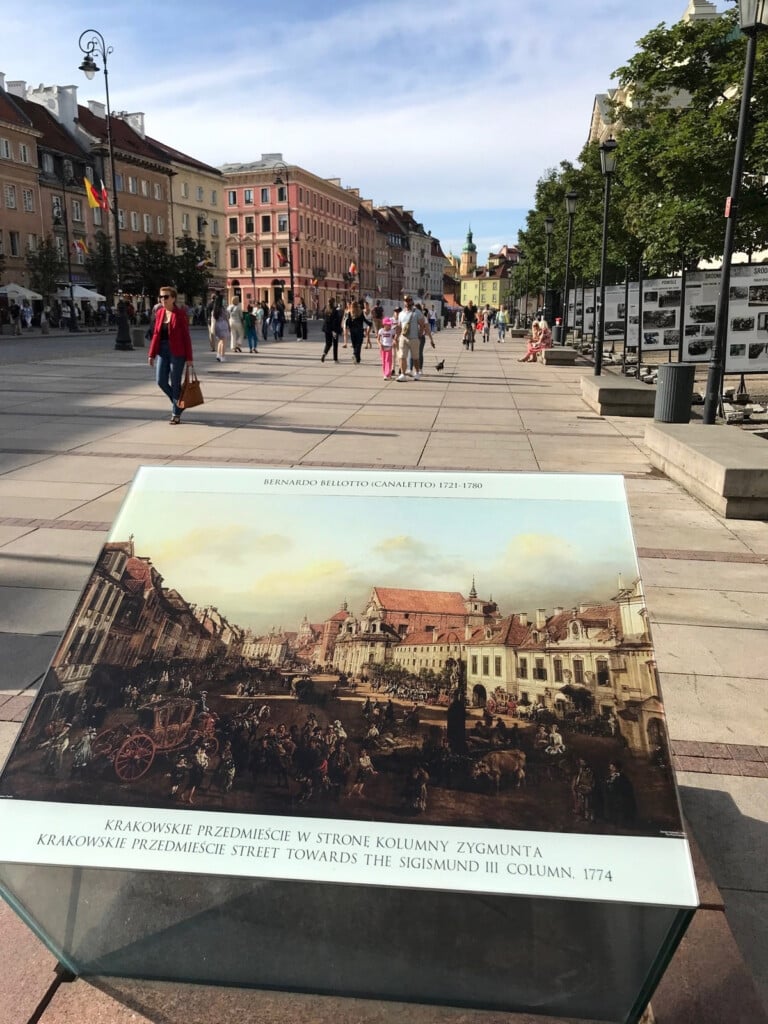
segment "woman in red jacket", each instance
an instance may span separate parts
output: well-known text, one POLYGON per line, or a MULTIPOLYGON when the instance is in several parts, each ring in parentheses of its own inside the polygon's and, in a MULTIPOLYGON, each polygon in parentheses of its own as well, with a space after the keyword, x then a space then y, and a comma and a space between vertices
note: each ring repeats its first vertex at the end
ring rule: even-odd
POLYGON ((157 357, 157 384, 168 397, 172 404, 171 424, 179 424, 182 411, 177 404, 180 396, 182 375, 187 361, 192 368, 193 357, 187 312, 176 305, 177 290, 170 286, 166 286, 160 289, 159 295, 162 305, 156 315, 148 356, 149 365, 153 367, 157 357))

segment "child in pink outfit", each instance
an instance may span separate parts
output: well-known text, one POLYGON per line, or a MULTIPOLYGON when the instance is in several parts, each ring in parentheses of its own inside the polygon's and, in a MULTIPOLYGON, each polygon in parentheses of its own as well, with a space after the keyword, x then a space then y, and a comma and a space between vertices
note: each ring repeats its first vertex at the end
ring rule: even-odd
POLYGON ((389 379, 393 374, 393 358, 394 332, 392 318, 383 318, 382 325, 377 334, 377 338, 381 354, 382 366, 384 379, 389 379))

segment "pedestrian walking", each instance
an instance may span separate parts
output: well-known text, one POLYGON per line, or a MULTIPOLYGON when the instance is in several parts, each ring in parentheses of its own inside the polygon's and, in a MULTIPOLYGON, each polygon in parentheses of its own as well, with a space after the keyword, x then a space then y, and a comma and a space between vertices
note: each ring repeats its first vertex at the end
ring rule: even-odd
POLYGON ((400 363, 400 373, 397 378, 397 382, 405 382, 410 375, 415 380, 420 380, 420 324, 426 319, 423 314, 415 308, 413 298, 408 294, 404 298, 405 308, 399 313, 396 331, 398 342, 398 356, 400 363), (407 368, 409 355, 411 357, 413 370, 409 373, 407 368))
POLYGON ((295 309, 295 320, 298 340, 307 340, 308 332, 308 320, 306 307, 302 300, 300 299, 295 309))
POLYGON ((234 300, 228 308, 230 333, 230 352, 242 352, 242 344, 244 336, 243 307, 239 296, 235 296, 234 300))
POLYGON ((230 331, 229 316, 226 308, 222 302, 214 324, 214 335, 216 342, 216 361, 223 363, 225 360, 225 351, 231 337, 230 331))
POLYGON ((247 308, 243 314, 243 326, 248 347, 249 353, 253 354, 258 351, 257 346, 256 323, 252 304, 248 304, 247 308))
POLYGON ((347 317, 347 329, 353 351, 354 362, 359 365, 361 361, 361 351, 366 332, 366 325, 369 330, 372 325, 372 320, 368 319, 361 308, 358 302, 354 300, 351 304, 347 317))
POLYGON ((186 364, 193 365, 193 355, 187 312, 176 304, 177 290, 171 286, 164 286, 159 293, 162 308, 158 310, 155 318, 152 337, 148 353, 148 364, 153 368, 157 360, 156 377, 157 384, 171 402, 172 407, 170 423, 177 426, 180 422, 183 410, 177 405, 180 397, 182 376, 186 364))
POLYGON ((498 343, 504 343, 507 324, 507 312, 502 308, 496 313, 496 324, 498 336, 497 339, 498 343))
POLYGON ((377 339, 381 355, 382 369, 384 379, 390 379, 393 375, 394 337, 394 330, 392 318, 387 317, 383 319, 382 326, 377 333, 377 339))
POLYGON ((329 298, 324 316, 323 331, 325 338, 325 345, 323 353, 321 356, 321 362, 324 362, 329 351, 333 351, 333 361, 338 363, 338 341, 342 328, 341 314, 336 305, 335 299, 329 298))

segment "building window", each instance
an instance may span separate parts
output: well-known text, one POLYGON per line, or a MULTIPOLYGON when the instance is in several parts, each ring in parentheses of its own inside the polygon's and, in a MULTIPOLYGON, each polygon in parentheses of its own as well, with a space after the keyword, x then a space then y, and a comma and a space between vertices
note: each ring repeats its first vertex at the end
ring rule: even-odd
POLYGON ((528 659, 524 657, 520 657, 518 660, 517 671, 517 679, 528 679, 528 659))
POLYGON ((21 253, 20 244, 20 235, 18 231, 9 231, 9 244, 11 257, 20 257, 21 253))
POLYGON ((128 181, 128 189, 129 193, 134 194, 138 194, 138 181, 137 177, 133 176, 129 176, 128 181))
POLYGON ((211 232, 212 236, 218 236, 219 232, 218 220, 214 219, 211 225, 211 232))
POLYGON ((204 188, 201 186, 197 186, 196 191, 196 197, 198 202, 204 202, 204 188))
POLYGON ((229 234, 236 234, 238 231, 238 221, 237 217, 228 217, 228 230, 229 234))
POLYGON ((54 163, 52 155, 45 152, 42 156, 42 168, 44 173, 50 174, 54 174, 54 163))
POLYGON ((228 190, 228 205, 232 206, 236 205, 237 201, 237 194, 235 190, 228 190))
POLYGON ((15 185, 10 184, 6 184, 4 189, 5 205, 7 209, 16 209, 17 206, 16 189, 15 185))
POLYGON ((282 203, 283 202, 287 202, 287 190, 286 186, 278 186, 277 191, 277 201, 282 203))
MULTIPOLYGON (((36 234, 28 234, 27 239, 27 250, 33 254, 37 249, 37 244, 38 240, 36 234)), ((79 249, 78 252, 79 255, 79 249)))
POLYGON ((596 661, 596 670, 597 684, 600 686, 610 686, 611 684, 610 674, 607 660, 604 658, 598 658, 596 661))
POLYGON ((489 676, 489 656, 482 656, 482 676, 489 676))
POLYGON ((270 201, 270 190, 267 186, 261 189, 261 204, 268 204, 270 201))
POLYGON ((150 214, 143 214, 143 220, 144 230, 146 234, 150 234, 152 231, 152 218, 150 214))
POLYGON ((12 159, 11 148, 9 140, 5 139, 0 139, 0 157, 8 160, 12 159))
POLYGON ((137 211, 131 211, 130 216, 131 230, 135 231, 139 231, 139 216, 137 211))
POLYGON ((153 190, 155 200, 162 200, 163 196, 162 187, 160 183, 154 183, 153 190))
POLYGON ((255 269, 255 265, 254 258, 255 252, 253 248, 248 248, 245 250, 246 260, 246 269, 255 269))
POLYGON ((181 182, 181 197, 185 199, 189 197, 189 186, 187 182, 181 182))
POLYGON ((562 659, 556 657, 553 662, 554 678, 555 683, 563 683, 563 674, 562 659))
POLYGON ((478 674, 478 659, 476 655, 471 655, 471 674, 475 676, 478 674))
POLYGON ((573 664, 574 680, 575 684, 584 685, 584 665, 582 660, 578 659, 574 659, 573 664))
POLYGON ((494 656, 494 674, 496 678, 501 678, 502 674, 502 660, 501 656, 494 656))
POLYGON ((229 251, 230 259, 230 269, 239 269, 239 252, 236 248, 229 251))
POLYGON ((288 218, 286 214, 278 214, 278 232, 288 232, 288 218))
POLYGON ((125 229, 125 213, 124 209, 120 207, 118 210, 118 225, 120 229, 125 229))
POLYGON ((271 232, 271 215, 262 215, 261 220, 261 231, 267 233, 271 232))
POLYGON ((34 195, 32 190, 26 189, 22 189, 23 208, 25 212, 34 212, 34 195))
POLYGON ((255 219, 253 215, 246 215, 245 218, 245 234, 253 234, 255 230, 255 219))
POLYGON ((123 191, 123 174, 115 172, 115 189, 119 192, 123 191))
POLYGON ((72 220, 79 223, 83 223, 83 209, 81 200, 77 199, 72 199, 72 220))
POLYGON ((27 144, 19 143, 19 158, 20 162, 25 163, 29 163, 29 150, 27 144))
POLYGON ((253 205, 254 200, 253 195, 253 189, 247 188, 244 191, 244 204, 253 205))
POLYGON ((182 230, 189 230, 189 226, 190 222, 188 213, 182 213, 182 230))
POLYGON ((212 190, 211 193, 211 204, 213 205, 217 205, 217 190, 212 190))
POLYGON ((164 232, 164 221, 162 216, 156 216, 156 233, 161 236, 164 232))
POLYGON ((99 227, 103 224, 102 216, 102 212, 101 208, 96 208, 92 210, 93 219, 93 223, 95 227, 99 227))

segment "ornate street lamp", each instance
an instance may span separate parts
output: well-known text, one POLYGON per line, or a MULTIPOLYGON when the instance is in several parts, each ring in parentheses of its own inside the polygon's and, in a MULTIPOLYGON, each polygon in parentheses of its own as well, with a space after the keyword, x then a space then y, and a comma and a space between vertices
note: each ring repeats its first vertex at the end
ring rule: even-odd
POLYGON ((734 245, 748 124, 758 33, 768 27, 768 3, 764 0, 739 0, 739 23, 741 31, 747 36, 747 43, 737 136, 733 162, 730 192, 725 208, 726 226, 719 296, 717 306, 714 343, 707 381, 703 417, 703 423, 710 425, 714 424, 721 399, 725 366, 731 266, 734 245))
MULTIPOLYGON (((596 340, 594 359, 594 376, 601 376, 604 339, 605 315, 605 274, 608 232, 611 179, 615 171, 617 142, 610 137, 599 148, 601 164, 601 169, 604 179, 603 223, 601 253, 600 286, 599 327, 596 340)), ((597 309, 594 316, 598 315, 597 309)))
POLYGON ((71 246, 68 212, 66 207, 67 199, 66 183, 62 178, 61 183, 63 195, 63 202, 59 203, 54 207, 53 220, 54 226, 64 226, 67 256, 67 267, 70 298, 70 305, 69 328, 70 332, 77 332, 78 330, 74 299, 74 289, 72 273, 71 246))
POLYGON ((81 51, 85 56, 79 67, 90 81, 100 69, 94 58, 94 53, 102 60, 106 95, 106 127, 108 151, 111 168, 112 200, 112 210, 114 218, 115 258, 117 302, 117 333, 115 341, 115 350, 133 350, 121 282, 121 253, 119 215, 116 173, 111 127, 111 116, 108 77, 108 55, 113 52, 113 47, 107 47, 103 36, 98 30, 86 29, 79 37, 78 44, 81 51))
POLYGON ((544 221, 544 225, 546 236, 546 249, 545 266, 544 289, 544 318, 547 323, 550 321, 548 299, 548 288, 550 269, 550 262, 551 240, 554 228, 555 219, 551 216, 547 216, 544 221))
POLYGON ((290 279, 290 291, 291 309, 290 314, 291 330, 295 334, 295 293, 293 236, 291 230, 291 215, 289 182, 289 168, 284 162, 277 162, 273 168, 275 172, 274 185, 285 187, 287 212, 289 245, 288 250, 288 260, 290 279))
POLYGON ((569 191, 565 196, 565 202, 568 219, 565 271, 565 281, 564 298, 563 319, 561 339, 563 345, 567 345, 568 320, 569 312, 569 285, 570 259, 574 218, 576 210, 578 195, 575 191, 569 191))

